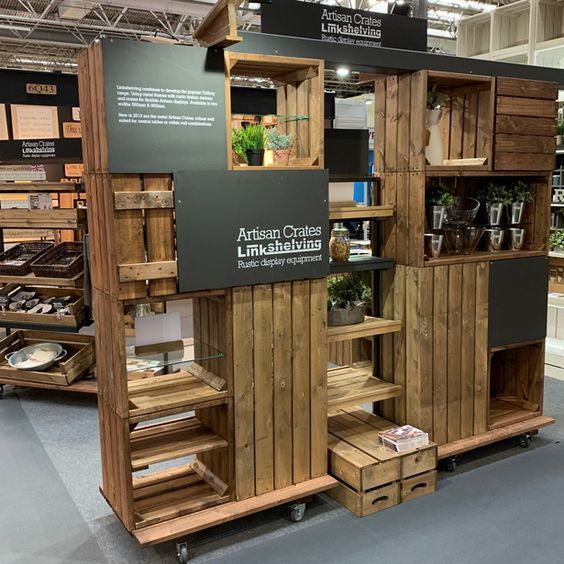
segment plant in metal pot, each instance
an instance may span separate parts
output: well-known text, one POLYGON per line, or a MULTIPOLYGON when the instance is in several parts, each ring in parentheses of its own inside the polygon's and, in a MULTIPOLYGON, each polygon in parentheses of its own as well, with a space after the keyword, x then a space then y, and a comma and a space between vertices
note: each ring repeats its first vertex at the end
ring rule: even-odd
POLYGON ((511 204, 512 200, 511 191, 504 185, 489 182, 485 188, 481 190, 478 197, 481 201, 486 203, 487 216, 487 223, 490 225, 500 225, 504 208, 506 204, 511 204))
POLYGON ((526 204, 534 201, 533 195, 527 183, 522 180, 518 180, 510 189, 511 204, 510 211, 510 224, 517 224, 521 223, 525 207, 526 204))
POLYGON ((274 128, 272 128, 266 131, 267 147, 268 149, 273 151, 274 157, 274 163, 279 166, 287 166, 289 163, 290 156, 293 143, 293 135, 284 133, 274 128))
POLYGON ((551 230, 549 237, 549 249, 558 252, 564 252, 564 230, 560 229, 555 230, 551 230))
POLYGON ((426 199, 428 213, 429 227, 434 230, 442 228, 445 214, 445 209, 453 205, 455 200, 450 188, 446 184, 439 182, 435 182, 428 187, 426 199))
POLYGON ((442 109, 446 103, 448 96, 437 89, 437 84, 435 84, 427 91, 427 100, 426 125, 428 132, 428 142, 425 149, 425 158, 430 165, 443 165, 443 161, 444 157, 443 152, 442 137, 439 125, 442 109))
POLYGON ((264 161, 264 153, 266 142, 266 134, 264 126, 261 124, 249 124, 243 131, 243 137, 245 145, 247 159, 249 166, 262 166, 264 161))
POLYGON ((372 292, 370 288, 361 278, 359 273, 349 273, 335 276, 328 279, 328 325, 335 326, 354 324, 363 322, 367 304, 372 299, 372 292))
POLYGON ((231 138, 232 140, 232 149, 233 161, 237 164, 247 163, 246 147, 244 129, 233 129, 231 138))

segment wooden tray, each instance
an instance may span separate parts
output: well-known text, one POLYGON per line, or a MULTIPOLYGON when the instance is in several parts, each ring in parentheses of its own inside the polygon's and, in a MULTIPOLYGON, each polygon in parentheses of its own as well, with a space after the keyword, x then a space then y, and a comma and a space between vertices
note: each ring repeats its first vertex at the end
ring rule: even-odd
POLYGON ((0 341, 0 378, 4 383, 12 379, 20 381, 41 382, 66 386, 70 385, 73 381, 93 368, 95 361, 94 337, 84 335, 30 330, 18 330, 0 341), (41 342, 55 342, 61 344, 67 352, 67 356, 63 360, 45 371, 18 370, 10 367, 5 359, 5 355, 10 352, 19 350, 26 346, 41 342))
POLYGON ((8 295, 22 291, 31 291, 36 292, 39 298, 72 296, 72 300, 68 305, 69 313, 62 315, 57 315, 56 313, 42 314, 23 313, 6 310, 0 312, 0 322, 7 323, 13 322, 15 326, 19 323, 24 324, 50 325, 62 327, 78 328, 84 320, 84 305, 83 290, 76 289, 49 288, 38 286, 27 286, 15 284, 10 284, 0 289, 0 296, 8 295))

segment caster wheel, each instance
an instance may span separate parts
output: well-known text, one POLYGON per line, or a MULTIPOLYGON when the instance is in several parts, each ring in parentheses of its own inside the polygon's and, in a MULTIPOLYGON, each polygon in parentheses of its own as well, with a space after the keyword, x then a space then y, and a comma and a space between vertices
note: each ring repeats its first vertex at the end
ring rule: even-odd
POLYGON ((452 458, 449 458, 446 462, 446 469, 447 471, 452 473, 456 471, 457 465, 456 460, 453 456, 452 458))
POLYGON ((180 564, 187 564, 189 560, 188 551, 188 547, 187 543, 178 543, 177 546, 177 554, 178 560, 180 564))
POLYGON ((297 503, 289 506, 290 512, 289 517, 292 522, 300 522, 303 518, 305 514, 306 504, 304 503, 297 503))
POLYGON ((522 448, 527 448, 530 446, 531 440, 531 436, 529 433, 525 433, 519 436, 519 443, 522 448))

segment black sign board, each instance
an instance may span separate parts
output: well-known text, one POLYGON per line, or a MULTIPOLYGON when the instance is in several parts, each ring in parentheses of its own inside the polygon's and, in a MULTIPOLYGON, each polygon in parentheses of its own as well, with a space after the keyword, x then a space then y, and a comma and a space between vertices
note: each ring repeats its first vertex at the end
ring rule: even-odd
POLYGON ((52 162, 81 162, 81 138, 74 138, 72 139, 19 140, 15 141, 13 140, 0 142, 0 164, 32 164, 52 162))
POLYGON ((351 9, 292 0, 272 0, 271 4, 261 5, 261 29, 262 33, 300 37, 344 44, 377 47, 385 47, 421 51, 427 51, 427 21, 423 19, 351 9))
POLYGON ((104 40, 103 45, 106 117, 109 152, 109 171, 115 173, 159 173, 192 168, 210 169, 227 168, 224 55, 222 50, 115 40, 104 40))
POLYGON ((179 280, 180 292, 326 277, 329 269, 328 242, 328 172, 323 170, 295 171, 283 170, 277 171, 181 171, 174 174, 179 280))

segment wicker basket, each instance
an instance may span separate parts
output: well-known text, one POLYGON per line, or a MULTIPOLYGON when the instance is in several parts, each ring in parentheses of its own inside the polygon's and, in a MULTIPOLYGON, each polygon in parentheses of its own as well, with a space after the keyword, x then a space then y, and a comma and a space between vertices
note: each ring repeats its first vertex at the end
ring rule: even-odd
POLYGON ((0 254, 0 274, 12 276, 25 276, 31 272, 31 267, 32 262, 40 257, 44 253, 52 247, 54 243, 48 242, 25 242, 19 244, 0 254))
POLYGON ((67 278, 72 278, 79 274, 83 269, 83 242, 65 242, 55 247, 40 257, 31 264, 31 270, 37 276, 44 277, 67 278))

